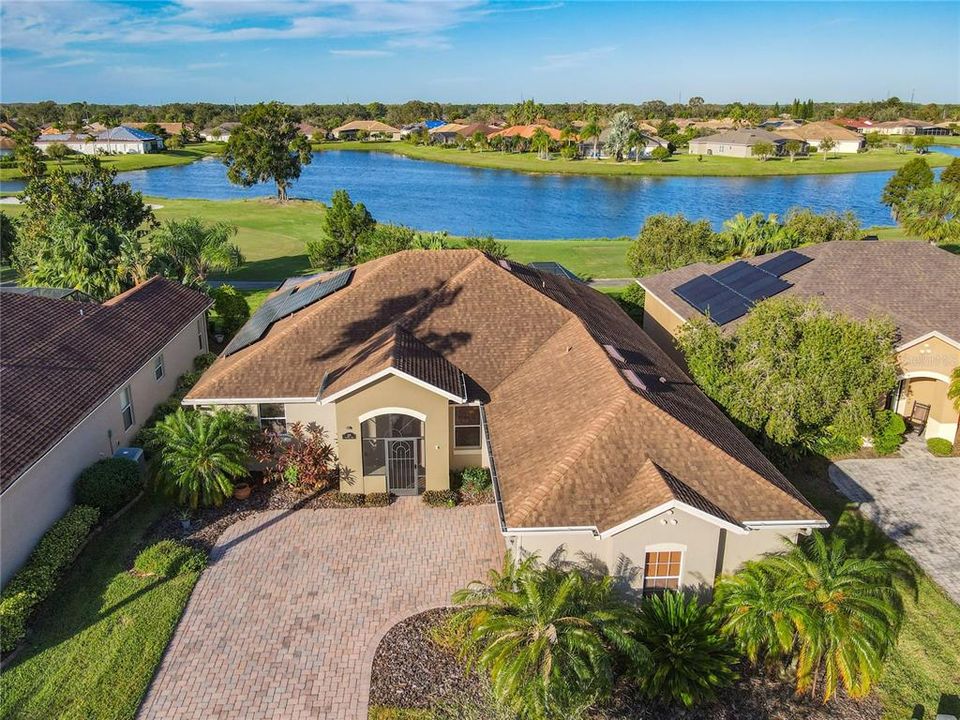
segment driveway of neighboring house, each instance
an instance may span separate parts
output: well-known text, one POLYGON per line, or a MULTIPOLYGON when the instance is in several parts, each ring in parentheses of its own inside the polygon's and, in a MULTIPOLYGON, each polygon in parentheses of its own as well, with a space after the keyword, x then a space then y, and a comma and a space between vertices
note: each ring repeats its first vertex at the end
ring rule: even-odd
POLYGON ((915 558, 926 571, 955 601, 960 602, 960 524, 957 520, 958 500, 960 496, 960 457, 938 458, 929 453, 922 441, 913 438, 901 447, 901 458, 841 460, 830 467, 830 479, 847 498, 860 504, 861 511, 879 525, 884 532, 915 558))
POLYGON ((451 593, 500 564, 504 547, 494 506, 429 508, 417 498, 402 498, 388 508, 275 511, 260 513, 231 526, 220 539, 188 605, 139 712, 138 718, 285 718, 366 718, 373 653, 385 632, 405 616, 449 603, 451 593))

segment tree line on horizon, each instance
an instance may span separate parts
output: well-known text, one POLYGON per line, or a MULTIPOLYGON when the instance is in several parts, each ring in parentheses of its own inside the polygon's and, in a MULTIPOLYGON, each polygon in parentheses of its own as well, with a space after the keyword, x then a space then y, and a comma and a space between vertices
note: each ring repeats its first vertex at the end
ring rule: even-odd
MULTIPOLYGON (((877 101, 839 102, 794 99, 788 102, 767 104, 750 102, 710 103, 698 95, 683 103, 670 103, 660 100, 650 100, 639 103, 539 103, 532 99, 516 103, 446 103, 416 100, 395 104, 380 103, 294 104, 289 105, 299 120, 330 129, 351 120, 379 120, 396 127, 433 118, 452 120, 460 118, 483 123, 500 120, 515 124, 528 124, 540 119, 546 119, 559 127, 590 117, 609 117, 623 110, 640 119, 659 120, 693 117, 703 119, 731 118, 759 123, 767 118, 785 113, 795 118, 818 120, 840 116, 867 117, 880 121, 909 117, 930 122, 959 117, 960 104, 910 103, 895 97, 877 101)), ((0 120, 16 119, 21 123, 38 127, 45 123, 55 123, 70 129, 78 129, 86 122, 100 121, 106 125, 117 125, 123 121, 142 122, 188 122, 203 128, 240 119, 241 115, 256 105, 197 102, 186 102, 151 105, 90 103, 84 102, 62 103, 49 100, 33 103, 4 103, 0 109, 0 120)))

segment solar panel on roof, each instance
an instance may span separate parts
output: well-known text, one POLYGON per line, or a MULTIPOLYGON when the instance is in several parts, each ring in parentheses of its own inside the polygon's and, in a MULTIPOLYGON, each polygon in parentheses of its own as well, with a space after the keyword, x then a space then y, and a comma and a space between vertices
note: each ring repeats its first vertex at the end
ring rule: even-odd
POLYGON ((779 255, 756 266, 767 272, 779 277, 812 261, 812 258, 792 250, 787 250, 779 255))
POLYGON ((723 325, 745 314, 753 304, 711 276, 700 275, 674 289, 674 293, 694 307, 703 314, 708 315, 717 325, 723 325))
POLYGON ((260 340, 273 323, 328 296, 347 285, 352 275, 352 268, 337 274, 325 280, 315 283, 304 288, 294 287, 279 293, 263 303, 257 311, 238 332, 224 350, 224 355, 230 355, 260 340))
POLYGON ((529 266, 537 270, 580 282, 580 278, 560 263, 553 261, 545 261, 541 262, 530 262, 529 266))

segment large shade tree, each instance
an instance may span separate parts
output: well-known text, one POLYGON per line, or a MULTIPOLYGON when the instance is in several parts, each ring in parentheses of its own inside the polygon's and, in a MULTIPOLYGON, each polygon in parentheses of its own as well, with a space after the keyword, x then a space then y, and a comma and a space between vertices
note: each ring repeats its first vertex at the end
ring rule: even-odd
POLYGON ((330 204, 323 216, 320 237, 309 240, 306 245, 308 256, 312 267, 327 270, 341 266, 354 264, 358 258, 363 240, 374 230, 376 222, 363 203, 354 203, 347 192, 343 189, 335 191, 330 204))
POLYGON ((228 177, 231 182, 247 187, 272 180, 276 185, 277 199, 286 203, 290 182, 300 177, 302 166, 311 163, 311 149, 309 141, 299 130, 299 116, 288 106, 274 101, 255 105, 241 116, 241 124, 231 132, 223 157, 223 162, 228 168, 228 177))
POLYGON ((903 165, 890 179, 885 186, 881 198, 881 203, 890 207, 893 218, 897 221, 903 203, 911 192, 920 189, 930 187, 934 181, 934 174, 924 158, 914 158, 903 165))

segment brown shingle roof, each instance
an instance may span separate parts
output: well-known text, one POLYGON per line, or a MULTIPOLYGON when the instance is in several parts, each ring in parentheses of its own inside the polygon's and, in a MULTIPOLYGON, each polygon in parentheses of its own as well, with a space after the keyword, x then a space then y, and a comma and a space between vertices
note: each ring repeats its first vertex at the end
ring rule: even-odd
POLYGON ((474 250, 406 251, 360 265, 348 287, 275 324, 261 341, 216 362, 188 395, 188 400, 315 397, 324 374, 349 387, 353 376, 385 367, 400 329, 465 374, 469 397, 483 400, 508 527, 595 526, 605 531, 648 510, 669 489, 673 498, 694 501, 716 516, 738 522, 765 520, 820 520, 783 477, 630 318, 612 300, 581 283, 508 262, 502 264, 474 250), (355 371, 365 341, 376 336, 375 349, 359 360, 370 367, 355 371), (660 469, 654 478, 643 474, 648 462, 660 469), (634 386, 627 375, 635 376, 644 387, 634 386))
MULTIPOLYGON (((901 342, 905 343, 934 331, 960 342, 960 301, 956 290, 960 287, 960 257, 924 242, 914 241, 840 241, 800 247, 797 252, 812 258, 810 262, 782 276, 794 286, 777 295, 819 299, 827 309, 841 312, 862 320, 871 317, 889 317, 898 326, 901 342)), ((698 315, 697 311, 673 292, 674 288, 701 274, 711 274, 729 264, 696 263, 682 268, 642 278, 640 283, 685 320, 698 315)), ((779 254, 774 253, 747 260, 756 265, 779 254)), ((723 325, 724 330, 736 327, 742 319, 723 325)))
POLYGON ((0 480, 5 488, 82 420, 211 303, 208 297, 176 283, 157 277, 104 304, 55 299, 35 295, 0 293, 0 425, 3 429, 0 480))

